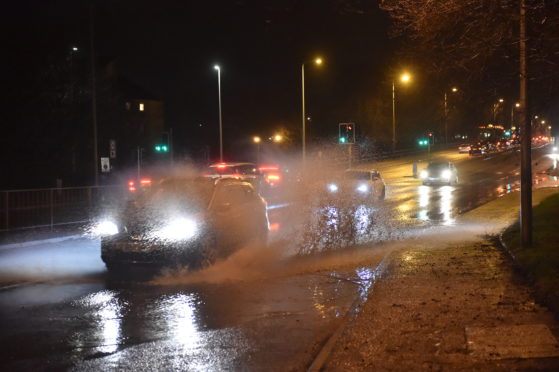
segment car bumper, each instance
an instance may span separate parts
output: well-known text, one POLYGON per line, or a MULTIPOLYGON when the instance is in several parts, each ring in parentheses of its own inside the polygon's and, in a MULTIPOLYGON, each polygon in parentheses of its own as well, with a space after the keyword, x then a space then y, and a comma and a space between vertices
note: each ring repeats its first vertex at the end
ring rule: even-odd
POLYGON ((196 250, 197 243, 195 242, 180 244, 158 244, 150 242, 126 240, 119 240, 103 241, 101 244, 101 259, 108 265, 131 265, 162 266, 179 263, 183 263, 187 260, 189 255, 196 250))
POLYGON ((427 178, 423 178, 422 181, 425 184, 448 184, 450 181, 451 183, 452 178, 448 179, 447 178, 433 177, 425 177, 427 178))

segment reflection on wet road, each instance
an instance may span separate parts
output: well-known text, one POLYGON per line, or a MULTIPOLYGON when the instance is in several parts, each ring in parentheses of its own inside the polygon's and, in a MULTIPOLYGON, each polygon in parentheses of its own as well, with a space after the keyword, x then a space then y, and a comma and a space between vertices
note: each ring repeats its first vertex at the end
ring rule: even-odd
MULTIPOLYGON (((65 293, 64 300, 53 302, 38 302, 30 296, 35 285, 0 294, 1 308, 0 312, 1 340, 3 347, 0 352, 5 368, 12 370, 39 369, 47 363, 53 369, 100 370, 115 369, 139 370, 154 369, 186 370, 261 369, 265 366, 269 370, 303 369, 324 339, 339 323, 356 296, 366 296, 369 288, 378 274, 369 265, 351 269, 340 268, 329 274, 302 273, 294 276, 257 281, 227 282, 212 285, 205 283, 175 286, 164 285, 165 280, 141 283, 115 282, 103 279, 95 283, 63 285, 50 284, 50 290, 65 293), (35 340, 34 345, 28 346, 29 339, 35 340)), ((374 265, 376 259, 369 254, 366 261, 374 265)), ((196 273, 181 274, 194 280, 196 273)), ((39 290, 46 288, 43 283, 35 288, 39 290)))

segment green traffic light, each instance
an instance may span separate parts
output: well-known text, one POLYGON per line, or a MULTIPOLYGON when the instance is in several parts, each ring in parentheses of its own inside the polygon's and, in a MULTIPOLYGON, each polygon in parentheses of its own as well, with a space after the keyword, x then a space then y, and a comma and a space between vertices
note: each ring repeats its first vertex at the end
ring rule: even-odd
POLYGON ((160 145, 156 145, 155 148, 156 151, 159 152, 161 151, 161 146, 160 145))
POLYGON ((341 142, 339 143, 345 143, 346 142, 346 138, 344 137, 340 137, 339 141, 341 142))
POLYGON ((167 152, 168 151, 168 147, 165 145, 164 145, 161 147, 163 152, 167 152))

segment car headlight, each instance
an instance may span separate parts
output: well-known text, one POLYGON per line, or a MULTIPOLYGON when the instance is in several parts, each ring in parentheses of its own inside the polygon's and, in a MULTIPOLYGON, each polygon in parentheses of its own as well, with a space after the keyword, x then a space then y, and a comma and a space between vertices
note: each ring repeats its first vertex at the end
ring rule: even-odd
POLYGON ((117 224, 114 222, 110 220, 102 220, 95 225, 93 229, 93 234, 100 236, 109 236, 113 235, 118 234, 119 230, 117 224))
POLYGON ((186 240, 193 238, 198 232, 198 225, 193 219, 184 217, 179 217, 170 221, 168 224, 157 230, 153 234, 156 239, 171 241, 175 241, 186 240))
POLYGON ((446 179, 450 179, 451 175, 452 175, 451 171, 447 169, 447 170, 442 171, 441 176, 441 178, 446 179))
POLYGON ((428 172, 424 170, 420 172, 420 177, 423 179, 428 177, 428 172))
POLYGON ((364 193, 369 191, 369 187, 367 185, 363 184, 362 184, 357 187, 357 189, 358 191, 364 193))
POLYGON ((328 190, 331 192, 337 192, 338 190, 338 186, 335 184, 329 184, 328 186, 328 190))

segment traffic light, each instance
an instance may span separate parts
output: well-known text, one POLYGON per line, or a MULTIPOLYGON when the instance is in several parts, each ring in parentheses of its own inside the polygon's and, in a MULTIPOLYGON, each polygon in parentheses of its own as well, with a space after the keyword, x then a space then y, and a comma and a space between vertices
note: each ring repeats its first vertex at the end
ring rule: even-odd
POLYGON ((339 143, 342 144, 351 144, 355 143, 355 124, 353 123, 340 123, 339 126, 339 143))
POLYGON ((155 146, 155 151, 158 152, 168 152, 168 146, 165 144, 158 144, 156 145, 155 146))

